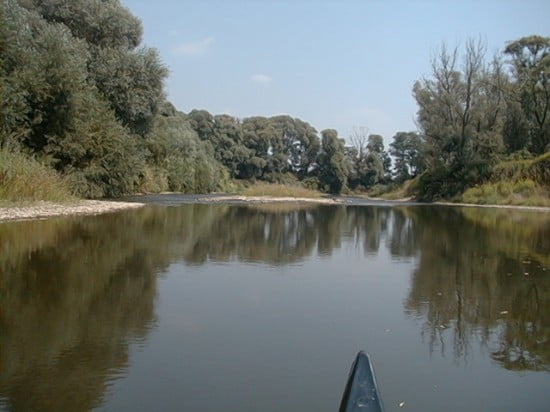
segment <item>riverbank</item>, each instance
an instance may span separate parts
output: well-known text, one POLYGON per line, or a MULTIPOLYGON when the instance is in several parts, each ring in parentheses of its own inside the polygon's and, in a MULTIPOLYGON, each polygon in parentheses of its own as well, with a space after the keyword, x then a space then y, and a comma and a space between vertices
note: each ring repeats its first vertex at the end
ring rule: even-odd
MULTIPOLYGON (((396 200, 386 200, 378 198, 357 197, 330 197, 316 198, 294 197, 254 196, 232 195, 212 195, 206 196, 188 195, 189 199, 186 203, 213 203, 217 204, 230 203, 259 204, 288 203, 302 203, 332 205, 388 205, 392 206, 399 205, 448 206, 523 210, 541 212, 550 212, 550 207, 523 206, 509 205, 482 205, 462 203, 439 202, 431 203, 417 203, 408 198, 396 200)), ((8 205, 0 206, 0 222, 35 219, 42 219, 59 216, 92 215, 107 213, 125 209, 138 208, 152 202, 145 200, 142 202, 83 200, 67 203, 58 203, 41 201, 23 205, 8 205)), ((183 194, 178 196, 187 197, 183 194)))
POLYGON ((145 205, 143 203, 133 202, 109 201, 87 200, 73 201, 75 202, 59 203, 42 201, 34 202, 29 204, 12 206, 10 205, 0 207, 0 222, 34 219, 41 219, 59 216, 88 215, 93 215, 107 213, 125 209, 139 208, 145 205))
POLYGON ((289 202, 306 203, 329 204, 343 204, 347 203, 345 199, 340 197, 330 198, 326 197, 322 198, 302 197, 284 196, 256 196, 234 195, 222 195, 218 196, 213 196, 202 199, 202 201, 215 203, 232 202, 259 203, 274 203, 289 202))

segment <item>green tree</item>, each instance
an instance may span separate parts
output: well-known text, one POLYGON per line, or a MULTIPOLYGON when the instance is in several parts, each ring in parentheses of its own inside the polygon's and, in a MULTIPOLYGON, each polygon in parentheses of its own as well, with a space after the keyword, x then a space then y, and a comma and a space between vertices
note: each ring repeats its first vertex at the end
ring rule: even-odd
POLYGON ((346 185, 347 178, 349 173, 349 166, 346 161, 344 147, 344 140, 338 138, 336 130, 330 129, 326 129, 321 132, 322 138, 321 145, 321 151, 318 158, 318 175, 320 184, 329 192, 335 194, 340 194, 346 185))
POLYGON ((423 141, 421 135, 416 132, 399 132, 393 137, 393 141, 390 145, 390 154, 395 158, 394 175, 397 182, 402 182, 413 177, 414 177, 423 172, 424 168, 423 149, 423 141))
POLYGON ((2 145, 14 147, 38 157, 69 178, 75 192, 86 197, 111 197, 133 192, 143 172, 144 160, 144 145, 136 139, 136 133, 145 137, 162 98, 162 82, 166 72, 153 49, 133 50, 139 42, 141 31, 140 22, 116 1, 28 1, 2 0, 2 31, 0 80, 2 85, 2 145))
POLYGON ((156 182, 156 186, 160 186, 159 190, 167 190, 188 193, 206 193, 218 190, 223 190, 227 180, 227 172, 221 163, 216 160, 211 145, 207 142, 200 140, 197 134, 192 128, 186 115, 174 109, 170 104, 166 104, 161 114, 157 115, 151 132, 146 139, 146 143, 148 150, 148 163, 152 166, 151 177, 156 182))
POLYGON ((460 68, 458 49, 450 51, 443 45, 439 54, 432 62, 432 78, 419 81, 414 84, 413 92, 419 106, 418 121, 422 134, 426 137, 427 160, 430 166, 464 165, 474 160, 486 159, 484 147, 489 145, 491 154, 496 154, 502 146, 502 137, 498 126, 502 123, 504 101, 495 97, 500 96, 501 91, 492 81, 495 76, 490 76, 490 72, 484 59, 485 53, 484 44, 470 40, 467 44, 460 68))
POLYGON ((296 175, 300 180, 306 176, 316 159, 320 148, 320 142, 316 130, 309 124, 299 119, 284 115, 270 118, 269 120, 279 138, 278 140, 279 144, 271 145, 275 148, 281 148, 283 153, 287 158, 287 169, 296 175))
POLYGON ((523 125, 521 120, 513 123, 523 132, 527 129, 529 140, 529 147, 533 153, 540 154, 550 150, 550 38, 533 35, 508 43, 504 52, 511 57, 512 61, 514 79, 516 83, 512 93, 514 100, 521 109, 525 119, 526 129, 523 125))
POLYGON ((353 129, 349 139, 351 146, 346 148, 346 156, 348 164, 350 165, 349 170, 348 181, 351 188, 354 189, 363 184, 363 177, 366 172, 366 163, 368 136, 368 129, 365 127, 358 127, 353 129))
POLYGON ((166 68, 161 64, 156 49, 143 48, 130 52, 121 48, 103 48, 98 50, 90 63, 90 72, 100 92, 107 98, 120 121, 134 133, 142 137, 148 133, 151 127, 159 106, 164 101, 163 84, 164 80, 168 73, 166 68))
POLYGON ((432 62, 432 77, 415 83, 413 92, 419 106, 418 119, 420 130, 425 139, 425 157, 428 173, 422 176, 420 184, 420 198, 431 199, 443 196, 452 197, 462 192, 469 187, 487 178, 500 153, 504 150, 502 129, 506 108, 502 85, 506 80, 499 60, 495 59, 490 65, 485 62, 485 47, 483 43, 471 40, 467 43, 460 67, 457 47, 450 53, 444 45, 439 54, 432 62))
POLYGON ((261 179, 267 171, 268 160, 270 148, 270 142, 274 137, 275 131, 267 118, 258 116, 244 119, 242 124, 243 130, 243 142, 245 146, 250 151, 250 155, 243 164, 240 165, 240 175, 244 178, 257 178, 261 179))
POLYGON ((143 30, 140 20, 136 17, 118 0, 26 0, 19 2, 26 7, 35 10, 47 21, 53 23, 61 23, 68 27, 75 37, 85 40, 88 44, 104 48, 123 48, 128 50, 136 48, 141 42, 143 30))

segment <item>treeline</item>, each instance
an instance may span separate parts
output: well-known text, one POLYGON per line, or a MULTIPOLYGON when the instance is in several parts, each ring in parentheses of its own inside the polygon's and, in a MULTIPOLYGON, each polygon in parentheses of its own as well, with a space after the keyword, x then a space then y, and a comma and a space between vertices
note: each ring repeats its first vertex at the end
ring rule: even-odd
POLYGON ((165 98, 163 84, 168 72, 154 49, 141 46, 142 23, 117 0, 2 0, 1 54, 2 122, 0 129, 0 148, 5 152, 22 152, 41 161, 64 177, 77 195, 85 197, 114 197, 139 191, 156 192, 165 190, 187 192, 208 192, 227 189, 233 179, 256 179, 274 182, 286 182, 314 178, 309 185, 339 193, 346 185, 348 172, 344 157, 344 141, 332 130, 323 131, 320 138, 316 130, 305 122, 285 115, 270 118, 254 117, 242 121, 227 115, 211 115, 204 111, 194 111, 187 115, 178 111, 165 98))
POLYGON ((5 152, 23 152, 54 169, 68 181, 75 194, 85 197, 113 197, 142 190, 159 191, 163 190, 201 192, 222 189, 229 178, 225 168, 216 160, 210 146, 202 142, 190 127, 185 115, 176 111, 165 99, 163 84, 168 72, 154 49, 140 46, 142 34, 141 22, 116 0, 1 0, 1 54, 2 121, 0 128, 0 147, 5 152))
POLYGON ((508 172, 524 167, 520 178, 534 180, 533 184, 549 185, 550 181, 550 155, 543 155, 550 151, 550 38, 538 36, 529 36, 508 43, 503 52, 488 59, 484 42, 471 40, 467 42, 462 56, 457 48, 449 49, 443 45, 433 60, 431 76, 414 83, 413 94, 419 106, 417 121, 420 130, 413 143, 403 151, 399 133, 392 145, 395 151, 397 178, 405 178, 423 172, 418 181, 418 196, 422 199, 432 200, 442 197, 453 198, 474 186, 498 178, 495 174, 495 164, 505 161, 508 172), (528 164, 520 161, 537 157, 536 161, 528 164))
POLYGON ((550 71, 550 38, 532 36, 509 43, 503 53, 487 62, 484 47, 480 42, 467 42, 464 56, 444 47, 432 63, 432 75, 415 83, 413 92, 419 106, 418 118, 419 132, 397 132, 387 151, 382 136, 368 133, 364 128, 356 128, 346 143, 332 128, 319 132, 307 122, 287 115, 238 119, 228 115, 214 115, 202 110, 195 110, 188 114, 177 111, 165 98, 163 84, 168 72, 154 49, 141 46, 142 23, 117 0, 2 0, 1 52, 2 122, 0 126, 0 149, 6 152, 20 152, 37 159, 63 176, 75 194, 85 197, 114 197, 129 193, 171 191, 194 193, 229 190, 236 179, 296 184, 331 193, 382 186, 387 189, 417 176, 415 189, 422 200, 456 196, 471 187, 490 179, 495 165, 504 159, 526 159, 549 151, 550 71))

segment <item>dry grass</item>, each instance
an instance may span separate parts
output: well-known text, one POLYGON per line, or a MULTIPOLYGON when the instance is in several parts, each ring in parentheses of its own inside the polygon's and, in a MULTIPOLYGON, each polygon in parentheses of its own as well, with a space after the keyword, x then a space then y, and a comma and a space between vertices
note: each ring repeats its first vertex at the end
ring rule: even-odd
POLYGON ((63 202, 75 200, 66 181, 55 172, 37 161, 23 154, 2 149, 0 152, 0 205, 5 206, 9 206, 15 204, 21 204, 41 200, 57 202, 63 202))
POLYGON ((320 192, 299 186, 294 186, 279 184, 262 183, 256 183, 239 191, 239 194, 245 196, 257 196, 280 197, 312 198, 319 198, 324 195, 320 192))
POLYGON ((536 184, 531 178, 517 181, 509 181, 505 180, 493 183, 488 183, 468 189, 462 196, 460 200, 466 203, 477 204, 512 205, 523 206, 550 206, 550 193, 543 187, 536 184))
POLYGON ((493 177, 490 182, 468 189, 461 197, 460 201, 477 204, 515 205, 526 206, 550 206, 550 152, 533 159, 515 160, 500 163, 493 169, 493 177))
MULTIPOLYGON (((369 191, 369 196, 375 197, 379 197, 386 200, 396 200, 405 199, 413 197, 416 190, 416 186, 418 181, 418 177, 410 180, 405 181, 402 185, 396 187, 394 186, 386 186, 388 190, 369 191)), ((373 189, 377 188, 375 186, 373 189)))

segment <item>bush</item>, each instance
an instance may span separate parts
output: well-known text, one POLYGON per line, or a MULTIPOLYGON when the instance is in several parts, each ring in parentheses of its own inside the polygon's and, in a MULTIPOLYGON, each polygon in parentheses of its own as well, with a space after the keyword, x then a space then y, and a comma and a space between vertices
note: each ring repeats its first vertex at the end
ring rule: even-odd
POLYGON ((36 160, 21 153, 10 151, 6 149, 0 149, 0 201, 34 201, 38 200, 55 201, 69 201, 75 199, 70 190, 67 181, 61 177, 53 170, 40 163, 36 160))
POLYGON ((320 183, 318 178, 316 177, 307 177, 309 178, 305 178, 302 182, 303 187, 309 190, 318 191, 320 187, 320 183))
POLYGON ((460 200, 466 203, 477 204, 494 204, 515 205, 546 206, 550 204, 547 191, 542 188, 530 179, 515 181, 506 180, 493 183, 487 183, 469 189, 462 195, 460 200))
POLYGON ((491 175, 490 165, 486 162, 474 162, 464 165, 442 166, 428 171, 420 176, 417 187, 418 191, 418 200, 423 201, 434 201, 442 199, 456 199, 469 188, 488 180, 491 175))

